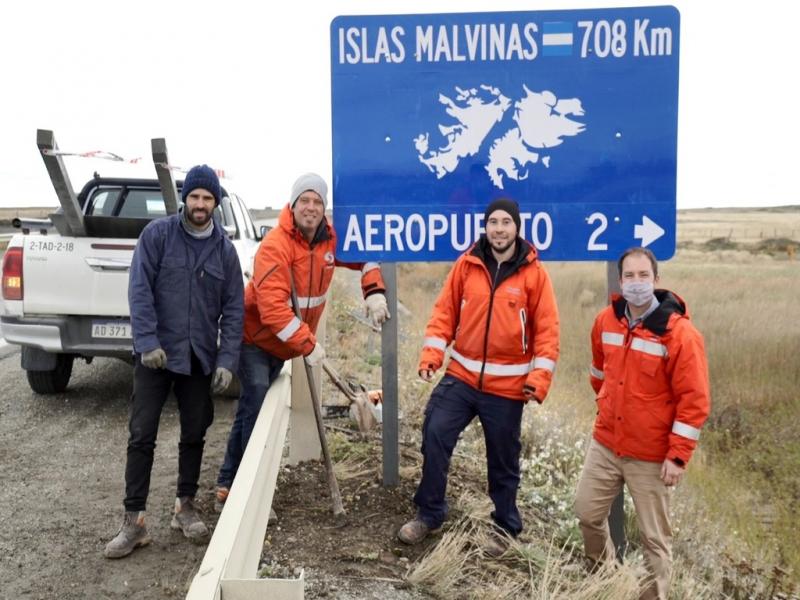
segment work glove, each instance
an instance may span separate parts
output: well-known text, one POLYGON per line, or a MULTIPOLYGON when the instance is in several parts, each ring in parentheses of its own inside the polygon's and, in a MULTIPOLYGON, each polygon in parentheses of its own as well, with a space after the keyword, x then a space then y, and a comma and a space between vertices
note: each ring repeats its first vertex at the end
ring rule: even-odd
POLYGON ((317 342, 314 347, 311 353, 305 356, 305 360, 309 366, 314 367, 322 362, 325 357, 325 353, 324 349, 321 344, 317 342))
POLYGON ((214 394, 218 394, 224 391, 229 385, 232 379, 232 375, 231 371, 223 367, 217 367, 214 374, 212 382, 212 391, 214 394))
POLYGON ((161 369, 166 368, 167 358, 165 353, 160 347, 150 351, 142 353, 141 357, 141 361, 144 366, 151 369, 161 369))
POLYGON ((523 390, 523 392, 527 401, 531 401, 532 400, 538 403, 542 403, 536 396, 536 391, 535 387, 525 384, 523 390))
POLYGON ((418 372, 419 377, 423 380, 429 383, 433 381, 434 376, 435 372, 431 367, 427 369, 420 369, 418 372))
POLYGON ((375 327, 380 327, 390 316, 385 295, 382 293, 373 293, 365 299, 367 312, 367 317, 375 327))

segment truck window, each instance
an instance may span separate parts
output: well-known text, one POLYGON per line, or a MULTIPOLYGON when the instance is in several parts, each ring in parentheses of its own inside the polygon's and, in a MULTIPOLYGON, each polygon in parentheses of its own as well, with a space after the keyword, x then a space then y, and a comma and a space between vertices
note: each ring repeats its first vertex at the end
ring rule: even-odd
POLYGON ((125 197, 122 205, 117 216, 132 218, 153 218, 165 216, 166 212, 165 204, 162 196, 160 190, 134 189, 129 189, 125 197))
POLYGON ((244 202, 239 196, 235 196, 235 201, 241 208, 245 217, 244 221, 247 231, 246 235, 248 238, 255 239, 257 238, 257 231, 255 226, 252 220, 251 215, 244 202))
POLYGON ((120 195, 120 189, 100 189, 93 196, 89 207, 85 214, 92 215, 109 216, 113 215, 116 206, 120 195))
POLYGON ((240 236, 245 238, 252 239, 253 233, 248 226, 247 222, 238 200, 235 196, 231 196, 231 207, 236 217, 236 221, 238 225, 240 236))

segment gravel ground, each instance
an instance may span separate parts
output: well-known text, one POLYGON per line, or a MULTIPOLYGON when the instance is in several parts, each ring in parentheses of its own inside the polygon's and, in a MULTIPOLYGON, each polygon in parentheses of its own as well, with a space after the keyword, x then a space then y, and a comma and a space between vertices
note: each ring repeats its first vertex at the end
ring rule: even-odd
MULTIPOLYGON (((112 359, 97 359, 90 365, 77 360, 68 390, 63 394, 42 397, 31 392, 19 363, 19 353, 7 353, 0 361, 0 464, 3 468, 0 496, 0 596, 10 598, 148 598, 182 597, 205 551, 205 546, 195 546, 169 528, 177 473, 178 420, 175 401, 168 402, 162 417, 152 478, 147 520, 154 544, 123 560, 111 561, 102 557, 103 546, 117 531, 123 510, 125 449, 127 438, 127 405, 132 383, 132 368, 126 364, 112 359)), ((216 519, 210 509, 213 486, 236 401, 219 399, 216 404, 216 420, 209 430, 199 492, 200 503, 212 524, 216 519)))
MULTIPOLYGON (((194 545, 169 528, 177 474, 178 413, 174 400, 168 402, 162 415, 146 519, 153 543, 124 559, 112 561, 101 556, 104 545, 118 530, 123 510, 125 452, 127 437, 127 406, 132 384, 132 368, 114 359, 97 359, 90 365, 77 361, 66 393, 42 397, 30 391, 15 347, 0 344, 0 565, 0 597, 41 599, 134 598, 143 600, 184 597, 206 549, 204 545, 194 545)), ((375 574, 369 569, 349 577, 341 562, 329 569, 323 561, 302 560, 286 540, 295 533, 288 512, 293 501, 278 489, 285 516, 281 529, 267 532, 292 557, 294 564, 305 564, 306 596, 352 600, 382 598, 409 600, 426 597, 401 585, 379 580, 385 567, 375 562, 375 574)), ((214 527, 213 487, 236 404, 235 400, 217 398, 214 423, 208 433, 197 501, 209 526, 214 527)), ((349 531, 336 534, 358 539, 364 535, 354 518, 349 531)), ((319 476, 307 483, 314 489, 320 486, 319 476)), ((390 539, 394 533, 388 529, 378 537, 390 539)), ((294 491, 301 498, 308 492, 300 488, 294 491)))

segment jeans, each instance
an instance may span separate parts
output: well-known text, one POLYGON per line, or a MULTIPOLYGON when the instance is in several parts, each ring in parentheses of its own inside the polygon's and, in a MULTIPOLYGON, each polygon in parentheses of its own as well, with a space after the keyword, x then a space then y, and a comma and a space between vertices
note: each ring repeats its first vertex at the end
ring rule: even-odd
POLYGON ((230 432, 223 464, 218 475, 217 486, 230 488, 237 472, 245 450, 251 436, 255 423, 268 390, 281 371, 284 361, 274 357, 254 345, 242 344, 239 362, 238 375, 240 382, 240 395, 236 414, 230 432))
POLYGON ((491 515, 496 525, 515 537, 522 531, 522 521, 515 501, 520 479, 519 460, 521 449, 520 437, 522 413, 525 403, 482 392, 449 375, 445 375, 432 393, 426 409, 423 430, 422 452, 424 456, 422 478, 413 500, 418 508, 418 518, 432 529, 440 527, 446 517, 448 508, 445 496, 450 460, 459 436, 476 415, 480 418, 483 428, 486 446, 489 487, 489 494, 496 508, 491 515))
POLYGON ((197 491, 206 431, 213 421, 214 409, 210 392, 211 374, 205 375, 197 357, 192 353, 191 359, 192 375, 182 375, 163 369, 151 369, 142 365, 138 353, 135 360, 133 392, 130 400, 129 435, 125 476, 126 492, 124 503, 126 511, 142 511, 146 509, 152 467, 160 416, 169 393, 173 389, 178 403, 180 426, 178 465, 177 497, 194 496, 197 491))

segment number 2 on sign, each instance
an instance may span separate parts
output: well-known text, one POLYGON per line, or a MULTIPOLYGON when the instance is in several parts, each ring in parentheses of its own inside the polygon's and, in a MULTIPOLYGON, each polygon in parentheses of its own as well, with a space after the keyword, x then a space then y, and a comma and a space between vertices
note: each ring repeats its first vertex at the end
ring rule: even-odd
POLYGON ((595 212, 588 217, 587 222, 590 225, 599 221, 599 224, 590 236, 587 246, 587 250, 592 251, 604 251, 608 250, 608 243, 598 243, 597 240, 600 235, 607 229, 608 223, 607 218, 603 213, 595 212))

